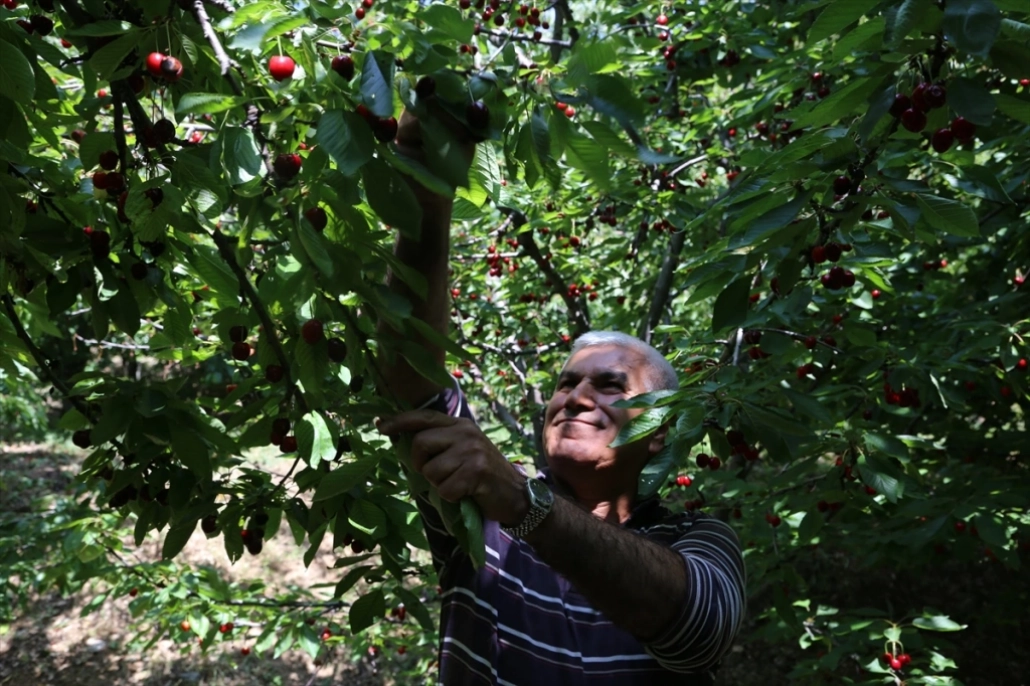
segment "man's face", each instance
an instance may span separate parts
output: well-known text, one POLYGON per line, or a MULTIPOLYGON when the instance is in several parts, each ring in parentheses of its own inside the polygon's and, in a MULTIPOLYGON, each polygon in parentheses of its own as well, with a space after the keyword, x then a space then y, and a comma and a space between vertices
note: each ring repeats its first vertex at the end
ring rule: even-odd
POLYGON ((641 409, 625 409, 613 407, 614 402, 647 392, 646 358, 631 349, 613 345, 585 347, 570 359, 560 377, 546 410, 544 422, 544 451, 552 470, 567 467, 592 468, 598 470, 611 468, 618 464, 620 468, 642 467, 652 452, 661 446, 646 439, 615 448, 608 447, 628 421, 645 410, 641 409))

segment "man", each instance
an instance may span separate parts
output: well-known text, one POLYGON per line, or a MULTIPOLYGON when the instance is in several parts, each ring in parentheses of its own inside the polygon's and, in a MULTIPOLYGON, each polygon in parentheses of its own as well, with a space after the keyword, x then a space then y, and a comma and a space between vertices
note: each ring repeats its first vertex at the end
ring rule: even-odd
MULTIPOLYGON (((677 387, 676 373, 660 353, 636 338, 612 332, 593 332, 578 338, 545 411, 543 444, 548 468, 532 480, 510 463, 478 428, 459 388, 442 388, 415 373, 402 359, 384 363, 385 394, 421 409, 383 420, 378 429, 388 435, 412 433, 412 465, 450 502, 471 496, 483 511, 488 562, 478 571, 447 532, 435 509, 422 497, 418 503, 444 594, 441 616, 440 683, 446 686, 490 684, 525 686, 597 684, 653 686, 710 684, 714 667, 728 649, 742 621, 745 607, 743 562, 738 541, 726 523, 703 515, 667 512, 656 497, 637 499, 639 471, 664 445, 667 426, 646 439, 614 448, 609 447, 624 425, 643 410, 615 408, 613 402, 653 390, 677 387)), ((424 210, 419 241, 398 237, 397 258, 426 277, 428 288, 422 300, 391 275, 390 287, 412 300, 415 315, 446 336, 450 201, 410 182, 424 210)), ((406 112, 398 138, 398 151, 422 161, 419 122, 406 112)), ((444 351, 430 348, 442 367, 444 351)), ((473 145, 465 144, 469 161, 473 145)))

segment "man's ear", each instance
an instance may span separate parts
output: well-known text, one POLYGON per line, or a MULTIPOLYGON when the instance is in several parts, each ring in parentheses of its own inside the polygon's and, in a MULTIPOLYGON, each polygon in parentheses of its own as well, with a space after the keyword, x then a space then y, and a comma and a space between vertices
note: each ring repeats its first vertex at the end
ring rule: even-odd
POLYGON ((652 435, 650 439, 648 448, 649 452, 649 458, 659 453, 664 447, 670 428, 670 422, 666 422, 659 427, 652 435))

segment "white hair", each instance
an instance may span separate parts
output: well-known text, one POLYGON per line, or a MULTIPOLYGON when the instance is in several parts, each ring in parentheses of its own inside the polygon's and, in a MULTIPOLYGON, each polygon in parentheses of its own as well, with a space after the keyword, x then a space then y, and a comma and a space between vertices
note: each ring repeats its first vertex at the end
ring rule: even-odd
MULTIPOLYGON (((625 348, 635 351, 645 358, 648 365, 647 377, 648 391, 663 390, 678 390, 679 384, 677 375, 673 367, 663 355, 651 345, 634 336, 625 333, 614 331, 590 331, 575 339, 569 359, 582 349, 590 347, 607 345, 625 348)), ((568 363, 567 359, 562 371, 568 363)))

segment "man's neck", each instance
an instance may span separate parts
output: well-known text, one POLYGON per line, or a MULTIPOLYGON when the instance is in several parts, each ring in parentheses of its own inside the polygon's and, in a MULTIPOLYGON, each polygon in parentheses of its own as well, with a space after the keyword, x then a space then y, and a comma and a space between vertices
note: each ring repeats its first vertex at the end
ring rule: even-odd
POLYGON ((636 495, 636 482, 632 479, 632 490, 615 488, 607 484, 585 483, 578 479, 575 483, 552 476, 558 493, 571 497, 575 502, 598 518, 614 524, 624 523, 631 516, 636 495))

